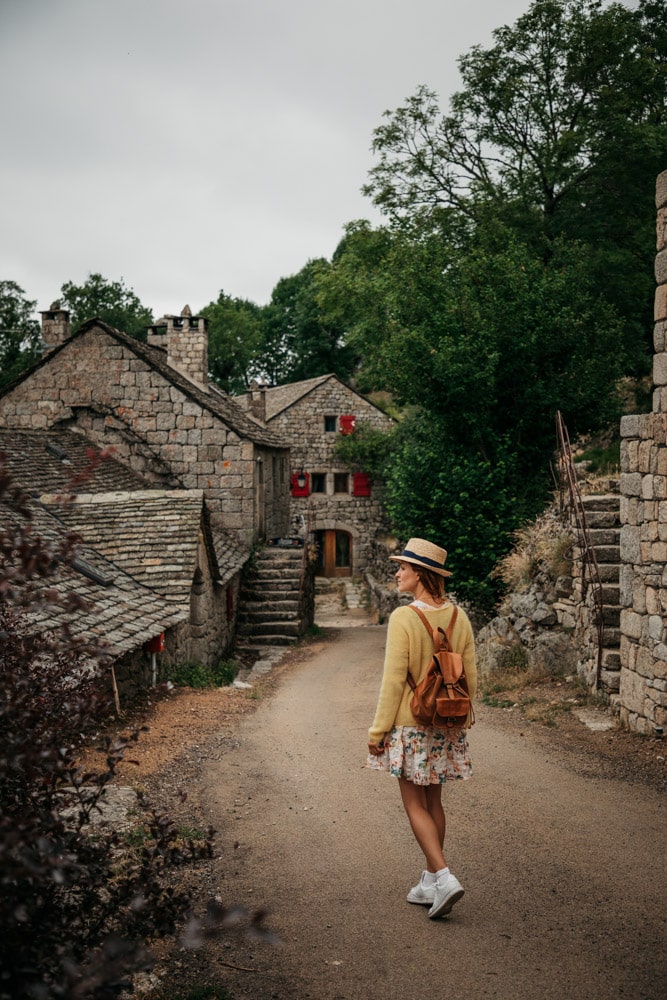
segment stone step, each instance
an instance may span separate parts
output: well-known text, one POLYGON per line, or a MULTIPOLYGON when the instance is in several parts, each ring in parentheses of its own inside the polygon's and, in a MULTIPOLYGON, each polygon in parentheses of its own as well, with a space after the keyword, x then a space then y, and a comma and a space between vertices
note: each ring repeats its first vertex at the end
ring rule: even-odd
POLYGON ((600 579, 603 584, 608 583, 615 583, 619 581, 620 577, 620 564, 618 563, 600 564, 598 561, 598 568, 600 579))
POLYGON ((620 508, 620 497, 616 494, 607 494, 603 495, 595 494, 586 494, 582 496, 582 502, 587 518, 589 510, 608 512, 611 511, 618 511, 620 508))
POLYGON ((282 601, 289 602, 298 602, 299 596, 299 592, 298 588, 290 588, 263 587, 260 589, 252 589, 244 587, 241 590, 241 603, 274 603, 282 601))
POLYGON ((266 548, 255 554, 255 562, 258 564, 262 563, 281 564, 295 564, 300 565, 303 559, 303 549, 266 548))
POLYGON ((257 647, 276 646, 286 646, 293 645, 295 641, 295 636, 274 633, 258 635, 254 634, 250 637, 245 637, 236 645, 239 652, 243 651, 248 652, 252 651, 259 652, 257 647))
POLYGON ((618 607, 620 606, 620 584, 608 582, 603 582, 601 595, 603 604, 618 607))
POLYGON ((586 524, 590 530, 594 530, 608 528, 620 528, 620 510, 612 511, 585 510, 586 524))
POLYGON ((621 639, 621 631, 620 627, 605 626, 603 630, 602 643, 604 648, 606 649, 614 647, 619 648, 621 639))
POLYGON ((255 569, 252 573, 248 574, 248 579, 262 581, 280 581, 284 580, 293 581, 298 585, 301 577, 300 568, 267 566, 262 568, 255 569))
POLYGON ((603 605, 602 610, 602 620, 605 626, 620 626, 620 620, 621 608, 618 606, 603 605))
POLYGON ((602 655, 602 664, 604 668, 610 671, 619 670, 621 669, 621 663, 620 650, 612 648, 604 648, 602 655))
POLYGON ((269 612, 281 613, 288 615, 293 612, 299 612, 300 603, 297 599, 291 600, 285 600, 281 598, 276 600, 262 600, 243 602, 239 614, 243 614, 245 612, 254 614, 263 610, 269 612))
POLYGON ((597 528, 589 529, 588 533, 590 542, 596 550, 601 546, 620 546, 620 526, 617 528, 597 528))
POLYGON ((603 668, 600 673, 600 684, 604 691, 609 692, 618 692, 620 689, 620 671, 611 671, 603 668))
POLYGON ((298 606, 292 610, 287 611, 283 609, 279 610, 269 610, 265 608, 260 608, 254 609, 249 607, 240 612, 238 616, 239 623, 251 625, 255 625, 267 622, 290 622, 298 620, 298 606))
POLYGON ((283 620, 265 622, 241 623, 238 628, 239 635, 252 635, 254 641, 259 641, 262 636, 277 634, 294 639, 300 635, 302 624, 300 620, 292 621, 287 621, 283 620))

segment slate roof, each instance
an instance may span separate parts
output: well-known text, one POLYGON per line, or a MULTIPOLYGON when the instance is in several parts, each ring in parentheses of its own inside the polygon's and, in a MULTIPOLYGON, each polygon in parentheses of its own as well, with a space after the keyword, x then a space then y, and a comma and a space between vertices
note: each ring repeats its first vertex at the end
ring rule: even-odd
MULTIPOLYGON (((265 388, 265 410, 267 422, 283 410, 292 405, 304 396, 331 378, 338 378, 332 373, 310 379, 278 386, 273 386, 265 388)), ((249 408, 250 400, 250 393, 239 397, 233 397, 237 402, 245 408, 249 408)))
MULTIPOLYGON (((203 516, 203 490, 144 490, 135 492, 116 492, 101 494, 81 494, 65 505, 58 496, 42 496, 42 502, 55 510, 66 526, 82 536, 85 542, 134 579, 160 594, 170 606, 189 610, 192 582, 198 563, 198 546, 201 533, 208 532, 203 516)), ((217 577, 217 567, 213 566, 213 572, 217 577)))
MULTIPOLYGON (((334 373, 324 375, 301 381, 283 385, 267 387, 265 391, 265 417, 267 423, 283 411, 328 381, 334 379, 365 402, 379 410, 376 404, 347 384, 334 373)), ((250 393, 234 398, 244 409, 249 409, 250 403, 250 393)))
POLYGON ((92 329, 98 328, 131 351, 151 368, 158 371, 166 380, 180 390, 186 396, 220 419, 240 436, 267 447, 283 449, 289 447, 280 437, 249 418, 237 401, 215 386, 208 391, 168 364, 166 350, 145 344, 97 319, 91 319, 84 324, 62 344, 56 347, 0 391, 0 397, 27 378, 36 370, 48 364, 57 353, 92 329))
POLYGON ((71 431, 54 429, 29 431, 0 428, 0 450, 7 454, 7 463, 14 481, 30 494, 71 492, 73 479, 78 481, 74 489, 84 489, 86 493, 108 492, 114 490, 151 489, 150 484, 132 470, 110 456, 91 469, 90 450, 100 452, 82 435, 71 431))
MULTIPOLYGON (((74 593, 93 605, 89 611, 67 612, 56 604, 30 609, 28 618, 31 629, 45 631, 66 623, 75 637, 91 643, 103 640, 109 645, 109 654, 115 658, 142 645, 168 628, 188 619, 188 610, 169 604, 158 594, 139 583, 85 544, 78 544, 76 570, 62 564, 53 576, 45 578, 44 585, 54 589, 63 598, 74 593), (102 582, 90 578, 89 569, 94 573, 102 582)), ((45 508, 37 501, 30 501, 32 514, 31 532, 58 549, 68 531, 55 513, 45 508)), ((0 525, 26 525, 25 519, 5 503, 0 501, 0 525)))

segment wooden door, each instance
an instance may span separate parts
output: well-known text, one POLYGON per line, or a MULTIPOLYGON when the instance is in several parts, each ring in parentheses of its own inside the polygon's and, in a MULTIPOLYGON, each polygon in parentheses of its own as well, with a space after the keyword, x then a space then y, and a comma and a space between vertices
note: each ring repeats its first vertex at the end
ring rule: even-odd
POLYGON ((329 529, 315 532, 318 553, 316 575, 327 577, 340 577, 352 575, 352 537, 348 532, 329 529))

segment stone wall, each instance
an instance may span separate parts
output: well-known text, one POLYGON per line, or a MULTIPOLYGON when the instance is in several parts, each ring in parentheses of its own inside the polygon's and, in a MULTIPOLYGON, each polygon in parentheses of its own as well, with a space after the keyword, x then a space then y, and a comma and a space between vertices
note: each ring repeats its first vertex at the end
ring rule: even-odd
POLYGON ((659 175, 656 188, 657 222, 657 246, 653 376, 654 386, 652 413, 624 417, 621 422, 621 588, 621 652, 620 707, 622 723, 645 734, 662 730, 667 720, 667 259, 667 175, 666 171, 659 175))
POLYGON ((0 421, 9 428, 45 428, 64 422, 79 426, 99 447, 114 446, 120 459, 150 480, 203 490, 213 520, 238 533, 244 542, 251 544, 257 534, 276 535, 285 532, 289 516, 288 451, 263 448, 227 427, 221 419, 169 382, 168 378, 100 328, 94 327, 64 344, 60 351, 0 399, 0 421))
POLYGON ((335 443, 340 438, 339 421, 340 415, 355 415, 357 427, 362 422, 381 430, 389 430, 394 422, 380 410, 336 378, 330 378, 284 409, 268 422, 267 426, 290 443, 292 473, 304 469, 312 479, 313 473, 325 476, 325 492, 311 492, 308 497, 292 497, 291 504, 292 519, 302 517, 312 530, 339 530, 348 532, 352 536, 353 574, 360 574, 371 561, 371 549, 376 533, 384 528, 385 520, 380 489, 372 483, 370 496, 354 496, 350 470, 334 456, 335 443), (349 474, 348 492, 335 492, 335 473, 349 474), (326 416, 335 418, 335 430, 325 431, 326 416))

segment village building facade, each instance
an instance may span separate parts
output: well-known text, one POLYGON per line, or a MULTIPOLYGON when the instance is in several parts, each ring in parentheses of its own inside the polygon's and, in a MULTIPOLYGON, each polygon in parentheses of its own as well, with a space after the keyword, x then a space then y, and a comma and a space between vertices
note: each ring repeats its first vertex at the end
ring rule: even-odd
POLYGON ((361 575, 369 565, 376 537, 387 529, 380 489, 364 469, 350 470, 335 453, 336 442, 343 436, 353 434, 363 424, 380 431, 390 431, 395 422, 377 406, 332 373, 310 379, 273 388, 255 383, 239 401, 255 420, 289 444, 291 457, 290 480, 291 505, 290 510, 291 532, 314 539, 317 552, 317 575, 329 577, 361 575))
MULTIPOLYGON (((232 399, 207 380, 207 323, 187 310, 152 329, 146 345, 94 319, 70 336, 68 313, 55 305, 43 314, 44 357, 0 393, 0 430, 10 469, 16 466, 18 484, 91 545, 101 561, 106 559, 158 599, 165 617, 161 664, 188 660, 212 665, 231 651, 235 635, 241 575, 255 545, 267 537, 286 534, 289 528, 289 450, 275 434, 251 420, 232 399), (112 454, 113 460, 77 486, 78 496, 62 503, 68 470, 82 465, 81 454, 91 447, 112 454)), ((121 654, 141 672, 145 665, 144 638, 131 651, 124 646, 121 654)), ((128 620, 140 609, 125 606, 128 620)))

